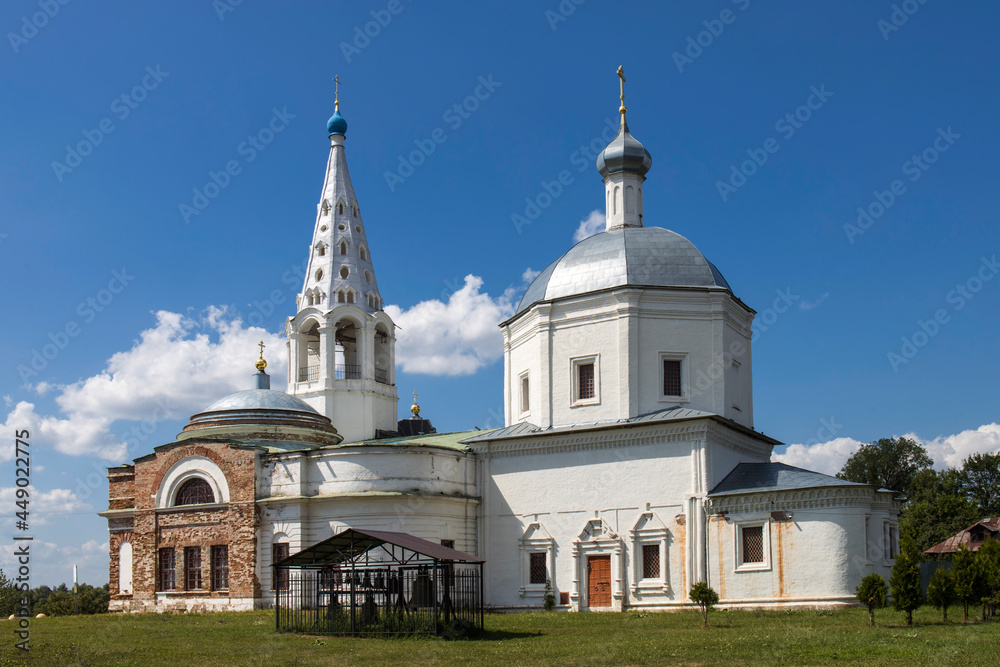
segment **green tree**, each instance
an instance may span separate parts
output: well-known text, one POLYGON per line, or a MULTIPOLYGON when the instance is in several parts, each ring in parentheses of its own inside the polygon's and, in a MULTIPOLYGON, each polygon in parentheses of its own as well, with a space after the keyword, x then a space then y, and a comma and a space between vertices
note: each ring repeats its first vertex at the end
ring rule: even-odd
POLYGON ((719 601, 719 596, 705 581, 700 581, 693 585, 690 591, 690 599, 700 607, 703 615, 703 627, 707 627, 708 623, 708 613, 719 601))
POLYGON ((955 592, 954 579, 949 569, 941 568, 934 572, 928 585, 927 596, 929 602, 936 607, 942 610, 942 621, 947 622, 947 608, 955 601, 955 592))
POLYGON ((993 454, 974 454, 965 459, 961 471, 961 476, 969 501, 979 509, 979 515, 977 519, 988 517, 1000 516, 1000 452, 993 454))
POLYGON ((905 613, 907 626, 912 625, 912 612, 924 602, 920 581, 920 572, 919 563, 905 552, 898 556, 892 570, 890 581, 894 608, 905 613))
POLYGON ((908 494, 913 480, 918 472, 930 468, 934 463, 924 448, 911 439, 901 438, 883 438, 868 444, 862 445, 847 461, 837 477, 850 481, 870 484, 878 488, 884 488, 908 494))
POLYGON ((961 545, 954 557, 952 571, 955 584, 955 592, 957 599, 963 603, 963 618, 967 623, 969 604, 977 602, 983 597, 983 584, 980 566, 975 554, 969 550, 965 545, 961 545))
POLYGON ((991 615, 1000 597, 1000 542, 988 538, 975 554, 981 579, 981 592, 984 607, 983 611, 984 619, 991 615))
POLYGON ((887 586, 883 577, 878 574, 873 572, 863 578, 856 590, 856 595, 859 601, 867 607, 869 618, 869 627, 874 626, 874 613, 875 609, 883 608, 887 606, 887 586))
POLYGON ((901 547, 921 553, 973 524, 981 518, 979 510, 968 498, 961 472, 951 469, 940 472, 930 469, 919 471, 912 480, 907 502, 899 518, 901 547))
POLYGON ((15 583, 7 579, 2 570, 0 570, 0 618, 6 618, 11 614, 16 612, 21 593, 15 586, 15 583))

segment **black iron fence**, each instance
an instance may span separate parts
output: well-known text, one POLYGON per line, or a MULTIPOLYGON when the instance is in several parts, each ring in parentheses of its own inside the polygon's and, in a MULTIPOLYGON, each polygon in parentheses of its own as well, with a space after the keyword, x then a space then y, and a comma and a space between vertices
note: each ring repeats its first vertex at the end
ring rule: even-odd
POLYGON ((278 630, 323 634, 367 635, 464 634, 483 627, 482 569, 479 565, 440 563, 433 565, 312 569, 278 568, 286 572, 284 589, 276 592, 276 624, 278 630))

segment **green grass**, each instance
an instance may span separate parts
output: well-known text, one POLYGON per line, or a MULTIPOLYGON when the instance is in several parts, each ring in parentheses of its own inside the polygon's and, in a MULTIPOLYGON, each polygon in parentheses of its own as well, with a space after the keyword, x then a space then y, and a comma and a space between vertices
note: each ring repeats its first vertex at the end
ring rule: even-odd
MULTIPOLYGON (((193 615, 110 615, 32 619, 30 665, 161 665, 264 666, 349 664, 354 665, 497 665, 508 667, 527 665, 823 665, 832 664, 961 666, 1000 664, 1000 623, 941 623, 938 611, 925 607, 915 613, 915 627, 906 627, 901 613, 883 610, 875 615, 879 628, 866 628, 867 614, 863 609, 828 611, 717 611, 710 614, 710 628, 701 629, 699 612, 602 614, 532 613, 487 615, 485 636, 481 639, 450 641, 432 638, 360 639, 275 632, 273 612, 217 613, 193 615)), ((0 665, 28 664, 14 647, 14 622, 9 620, 0 654, 0 665)), ((961 609, 951 608, 951 616, 961 619, 961 609)))

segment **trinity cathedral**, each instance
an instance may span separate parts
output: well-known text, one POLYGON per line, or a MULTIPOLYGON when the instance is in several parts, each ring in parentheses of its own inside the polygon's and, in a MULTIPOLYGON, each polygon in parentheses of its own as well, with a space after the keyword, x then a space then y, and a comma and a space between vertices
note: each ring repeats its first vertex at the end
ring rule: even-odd
POLYGON ((262 352, 248 389, 223 397, 193 416, 177 438, 128 464, 109 468, 110 573, 112 612, 269 608, 288 582, 270 565, 348 529, 402 532, 485 560, 481 600, 496 609, 538 608, 550 594, 560 610, 678 609, 695 582, 707 581, 726 606, 833 606, 853 603, 856 585, 870 571, 888 577, 898 549, 898 500, 892 492, 769 461, 776 442, 753 428, 751 325, 755 311, 737 297, 719 270, 686 238, 643 218, 643 186, 652 163, 650 154, 628 129, 623 92, 619 133, 596 159, 605 190, 607 228, 568 249, 535 278, 512 316, 503 323, 505 427, 494 430, 438 434, 414 405, 413 419, 398 420, 394 361, 396 332, 376 280, 372 252, 387 235, 368 237, 345 157, 346 123, 338 107, 328 123, 329 154, 315 220, 305 281, 287 325, 288 393, 272 390, 262 352))

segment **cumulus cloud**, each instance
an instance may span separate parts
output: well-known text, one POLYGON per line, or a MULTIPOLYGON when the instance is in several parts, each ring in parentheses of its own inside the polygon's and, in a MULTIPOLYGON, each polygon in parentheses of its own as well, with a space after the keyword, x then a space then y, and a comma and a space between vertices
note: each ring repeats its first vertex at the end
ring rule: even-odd
MULTIPOLYGON (((991 423, 972 430, 966 430, 954 435, 940 436, 930 440, 922 438, 914 433, 909 433, 904 436, 913 440, 925 448, 939 469, 960 467, 965 459, 973 453, 1000 453, 1000 424, 991 423)), ((820 443, 790 444, 784 453, 774 455, 772 460, 832 475, 840 471, 847 460, 863 443, 852 438, 842 437, 820 443)))
POLYGON ((830 295, 830 293, 826 292, 815 300, 811 301, 804 299, 799 302, 799 308, 802 310, 810 310, 818 306, 824 302, 830 295))
MULTIPOLYGON (((18 401, 9 411, 0 431, 11 442, 14 430, 29 429, 33 443, 51 447, 64 454, 96 456, 111 461, 124 460, 129 444, 144 433, 151 433, 156 422, 187 417, 224 395, 248 387, 258 340, 265 342, 274 388, 281 388, 287 367, 284 343, 277 336, 257 327, 245 327, 238 316, 223 308, 211 307, 197 317, 164 311, 156 312, 156 325, 142 332, 130 350, 114 354, 100 373, 72 384, 58 385, 48 383, 33 387, 38 393, 54 393, 61 415, 41 415, 31 401, 18 401), (120 420, 140 423, 131 430, 132 436, 121 437, 112 433, 112 425, 120 420)), ((0 461, 13 458, 13 448, 0 450, 0 461)))
POLYGON ((406 310, 394 305, 387 305, 385 310, 400 328, 397 333, 396 364, 405 372, 452 376, 469 375, 494 362, 502 356, 502 338, 497 324, 513 315, 517 290, 512 286, 495 298, 482 291, 483 279, 470 274, 465 277, 463 286, 449 296, 447 302, 435 299, 424 301, 406 310))
MULTIPOLYGON (((80 582, 101 585, 108 581, 109 541, 90 540, 78 545, 60 544, 39 540, 32 543, 31 554, 31 586, 47 585, 54 587, 60 583, 72 584, 72 565, 78 565, 80 572, 80 582)), ((12 549, 2 549, 0 553, 0 567, 5 573, 15 571, 18 565, 17 557, 12 549)))
POLYGON ((522 274, 522 281, 526 284, 530 284, 541 272, 528 267, 522 274))
POLYGON ((599 210, 594 210, 585 219, 581 221, 573 236, 574 242, 579 242, 587 238, 604 230, 606 226, 606 217, 605 213, 599 210))

